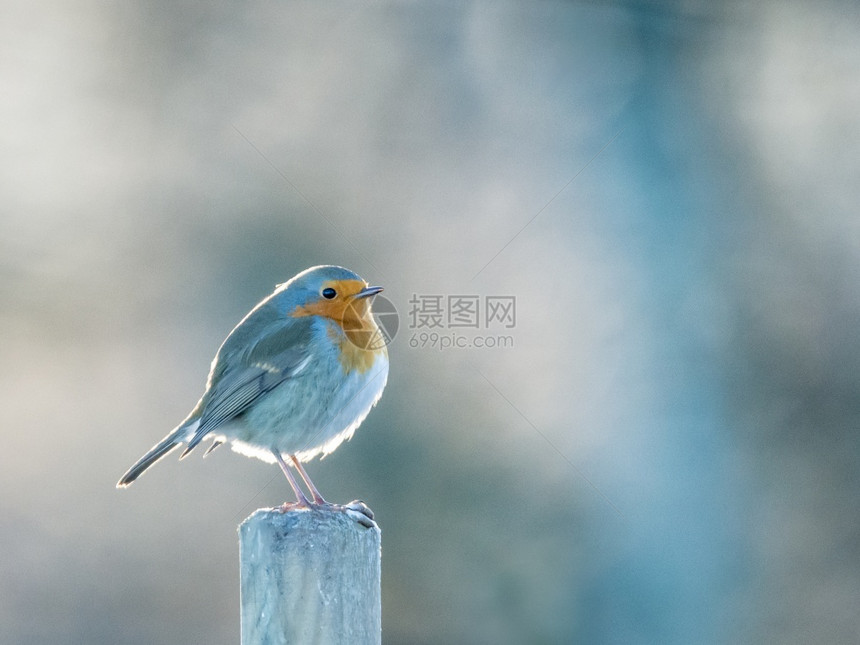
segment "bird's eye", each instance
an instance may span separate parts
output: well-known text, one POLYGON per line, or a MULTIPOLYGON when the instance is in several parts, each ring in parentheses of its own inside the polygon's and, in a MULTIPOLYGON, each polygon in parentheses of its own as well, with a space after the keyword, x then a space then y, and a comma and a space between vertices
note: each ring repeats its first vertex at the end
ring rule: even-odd
POLYGON ((325 288, 322 292, 322 296, 327 299, 332 299, 336 296, 336 292, 335 289, 331 288, 325 288))

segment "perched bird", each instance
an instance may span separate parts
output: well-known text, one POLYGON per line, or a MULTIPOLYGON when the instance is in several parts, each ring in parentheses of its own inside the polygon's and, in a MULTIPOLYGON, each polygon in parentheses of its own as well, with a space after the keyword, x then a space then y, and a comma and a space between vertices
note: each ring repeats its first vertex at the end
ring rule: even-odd
POLYGON ((369 285, 351 270, 336 266, 318 266, 307 269, 276 288, 273 293, 254 307, 225 339, 214 358, 204 394, 189 415, 124 474, 116 487, 128 487, 149 467, 183 443, 182 459, 204 439, 214 440, 205 454, 226 441, 239 453, 280 465, 295 493, 298 507, 327 504, 302 467, 302 462, 332 452, 343 441, 350 437, 382 395, 388 376, 388 356, 383 337, 371 314, 371 299, 383 288, 369 285), (297 470, 311 494, 312 502, 308 500, 292 473, 285 457, 297 470))

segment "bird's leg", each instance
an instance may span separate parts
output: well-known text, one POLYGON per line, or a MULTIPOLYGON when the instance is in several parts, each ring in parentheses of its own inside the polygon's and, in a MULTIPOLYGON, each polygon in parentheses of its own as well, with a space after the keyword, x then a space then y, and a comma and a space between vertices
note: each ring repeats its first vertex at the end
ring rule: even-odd
POLYGON ((293 455, 289 455, 305 484, 306 484, 312 495, 315 503, 319 505, 327 504, 326 500, 324 499, 308 476, 298 459, 293 455))
POLYGON ((288 455, 313 496, 313 504, 309 501, 297 483, 289 467, 281 455, 279 451, 273 449, 273 453, 296 495, 298 500, 297 504, 285 503, 281 509, 285 512, 296 506, 303 507, 315 507, 324 506, 329 509, 337 510, 345 513, 364 527, 371 528, 376 526, 373 512, 362 502, 357 500, 345 505, 332 505, 325 500, 312 482, 299 461, 294 455, 288 455))
MULTIPOLYGON (((301 506, 308 507, 311 505, 309 501, 295 479, 289 467, 286 463, 278 450, 273 449, 272 452, 286 477, 297 498, 298 505, 301 506)), ((285 504, 284 508, 286 511, 287 504, 285 504)))

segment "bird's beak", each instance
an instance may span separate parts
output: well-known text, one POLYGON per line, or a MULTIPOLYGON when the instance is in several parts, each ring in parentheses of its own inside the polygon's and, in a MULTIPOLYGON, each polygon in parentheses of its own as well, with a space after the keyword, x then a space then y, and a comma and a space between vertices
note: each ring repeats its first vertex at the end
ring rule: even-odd
POLYGON ((369 297, 374 296, 383 291, 383 287, 379 286, 368 286, 363 289, 354 295, 354 299, 361 299, 369 297))

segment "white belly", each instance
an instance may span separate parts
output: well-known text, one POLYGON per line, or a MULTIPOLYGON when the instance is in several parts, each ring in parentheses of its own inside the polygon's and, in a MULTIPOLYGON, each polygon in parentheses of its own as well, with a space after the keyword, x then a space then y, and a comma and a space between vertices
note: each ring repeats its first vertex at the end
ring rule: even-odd
POLYGON ((356 370, 344 374, 342 366, 336 361, 313 366, 294 379, 289 379, 264 396, 240 419, 223 429, 225 437, 231 441, 235 451, 273 463, 273 447, 285 455, 294 455, 301 461, 307 461, 318 455, 324 456, 336 449, 341 442, 350 438, 380 397, 387 382, 388 366, 387 352, 379 353, 371 367, 363 373, 356 370))

